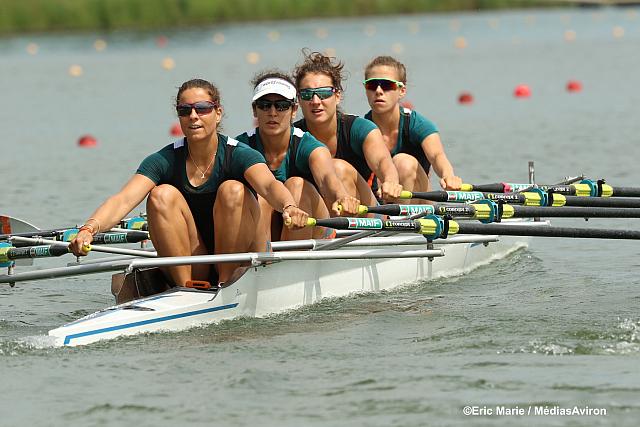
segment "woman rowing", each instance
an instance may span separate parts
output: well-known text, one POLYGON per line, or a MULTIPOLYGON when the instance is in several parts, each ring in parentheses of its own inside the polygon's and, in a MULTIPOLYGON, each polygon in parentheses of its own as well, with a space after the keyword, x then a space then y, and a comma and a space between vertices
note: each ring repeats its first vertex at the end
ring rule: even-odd
POLYGON ((318 52, 306 55, 304 62, 294 70, 300 103, 304 118, 293 125, 309 132, 328 147, 334 160, 335 170, 351 196, 355 196, 367 205, 375 205, 377 202, 366 180, 372 177, 372 172, 381 179, 380 189, 382 198, 389 201, 396 199, 402 190, 396 170, 388 150, 383 141, 381 133, 373 123, 365 119, 340 112, 338 106, 342 97, 342 62, 334 63, 332 59, 318 52))
MULTIPOLYGON (((349 195, 335 172, 330 152, 327 147, 310 134, 292 126, 292 122, 297 110, 295 87, 291 78, 282 72, 273 70, 258 74, 253 81, 254 92, 252 100, 253 115, 257 121, 258 127, 236 137, 239 141, 244 142, 261 153, 265 158, 269 168, 277 179, 285 184, 294 197, 298 207, 316 218, 328 218, 330 209, 333 216, 340 215, 339 205, 345 214, 357 215, 359 200, 349 195)), ((274 221, 274 210, 263 197, 258 197, 261 210, 261 225, 270 240, 287 240, 326 236, 322 228, 295 230, 284 228, 279 221, 274 221)))
POLYGON ((386 145, 393 157, 393 162, 399 172, 400 182, 404 189, 411 191, 429 191, 431 187, 429 179, 431 166, 440 178, 440 186, 447 190, 459 190, 462 183, 461 178, 455 175, 453 168, 444 151, 437 127, 429 120, 418 113, 400 105, 400 100, 406 95, 406 67, 394 58, 387 56, 378 56, 366 66, 364 83, 367 99, 371 109, 364 117, 376 123, 382 134, 386 145))
MULTIPOLYGON (((273 176, 260 153, 241 143, 217 132, 223 112, 218 89, 208 81, 195 79, 186 82, 179 88, 176 99, 176 111, 185 137, 149 156, 142 162, 134 175, 119 192, 105 201, 80 228, 77 237, 70 245, 75 255, 87 255, 82 247, 91 242, 93 234, 108 230, 116 224, 147 196, 147 214, 150 234, 159 256, 180 256, 229 253, 266 250, 265 235, 257 232, 260 216, 258 202, 249 185, 289 222, 296 227, 305 226, 307 214, 298 208, 290 192, 273 176)), ((205 265, 190 265, 167 267, 166 271, 175 285, 184 286, 190 280, 216 280, 223 282, 228 281, 238 264, 218 264, 215 269, 205 265)))

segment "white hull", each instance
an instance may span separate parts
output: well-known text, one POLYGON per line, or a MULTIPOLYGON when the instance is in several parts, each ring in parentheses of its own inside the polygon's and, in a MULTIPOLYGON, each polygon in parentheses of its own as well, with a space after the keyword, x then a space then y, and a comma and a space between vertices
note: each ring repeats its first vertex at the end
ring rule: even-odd
MULTIPOLYGON (((424 257, 373 259, 358 259, 300 260, 270 264, 251 268, 235 282, 217 292, 186 289, 172 290, 153 296, 106 309, 50 331, 49 335, 55 337, 58 345, 82 345, 101 340, 147 332, 176 331, 242 316, 261 317, 315 303, 324 298, 344 296, 354 292, 370 292, 393 288, 406 283, 461 274, 500 258, 528 244, 528 237, 500 237, 499 241, 486 245, 478 243, 435 244, 434 249, 443 248, 446 255, 429 259, 424 257)), ((427 244, 402 246, 407 250, 424 250, 427 244)), ((405 236, 417 243, 416 236, 405 236)))

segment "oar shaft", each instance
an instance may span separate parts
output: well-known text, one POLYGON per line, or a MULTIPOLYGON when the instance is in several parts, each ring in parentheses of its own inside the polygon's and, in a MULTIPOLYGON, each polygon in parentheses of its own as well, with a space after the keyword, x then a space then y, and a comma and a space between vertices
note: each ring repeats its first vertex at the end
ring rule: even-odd
POLYGON ((617 197, 640 197, 640 188, 638 187, 613 187, 613 195, 617 197))
POLYGON ((566 196, 566 206, 596 207, 617 208, 640 208, 640 198, 627 198, 617 197, 613 198, 607 197, 608 198, 590 197, 566 196))
POLYGON ((555 227, 545 227, 525 225, 511 225, 494 223, 490 224, 464 223, 459 223, 459 234, 503 235, 520 236, 551 237, 586 238, 615 239, 630 239, 635 240, 640 239, 640 231, 630 230, 599 229, 585 228, 555 227))
POLYGON ((573 206, 555 207, 534 207, 513 205, 514 217, 525 218, 541 217, 542 218, 558 217, 571 218, 640 218, 640 209, 636 208, 615 208, 593 207, 577 207, 573 206))

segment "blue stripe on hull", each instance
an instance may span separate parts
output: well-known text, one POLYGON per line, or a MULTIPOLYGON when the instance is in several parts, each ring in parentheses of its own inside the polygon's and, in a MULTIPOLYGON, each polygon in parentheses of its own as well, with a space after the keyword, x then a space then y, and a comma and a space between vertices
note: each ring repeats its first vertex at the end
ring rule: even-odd
POLYGON ((110 327, 69 335, 64 338, 64 345, 68 345, 72 339, 105 333, 113 331, 127 329, 149 324, 152 324, 181 318, 194 316, 212 312, 234 308, 238 306, 238 303, 234 303, 200 310, 167 316, 158 318, 110 327))

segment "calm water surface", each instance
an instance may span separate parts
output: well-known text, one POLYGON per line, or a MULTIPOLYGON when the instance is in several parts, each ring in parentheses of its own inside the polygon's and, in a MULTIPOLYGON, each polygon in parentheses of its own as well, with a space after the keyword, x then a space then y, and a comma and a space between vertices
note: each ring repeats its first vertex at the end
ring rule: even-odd
MULTIPOLYGON (((24 283, 14 288, 0 287, 0 425, 146 425, 411 426, 434 425, 638 425, 640 384, 640 250, 637 243, 538 239, 527 249, 463 277, 409 285, 393 291, 332 300, 267 319, 241 319, 184 333, 138 336, 76 349, 52 348, 45 337, 47 330, 111 304, 107 275, 24 283), (466 404, 482 408, 544 406, 607 408, 607 417, 465 417, 462 411, 466 404)), ((0 166, 5 181, 0 192, 0 211, 48 228, 82 222, 103 199, 121 187, 144 156, 168 143, 175 89, 186 79, 204 76, 222 88, 225 132, 235 135, 251 127, 251 75, 267 67, 290 68, 301 59, 300 48, 333 49, 349 69, 344 110, 362 114, 368 109, 360 83, 364 64, 378 54, 394 54, 409 67, 408 100, 438 124, 449 156, 465 182, 525 181, 527 160, 535 160, 538 181, 547 183, 582 172, 594 178, 604 177, 614 185, 638 185, 640 78, 640 17, 638 8, 510 12, 239 25, 166 33, 169 43, 162 49, 154 43, 159 34, 61 35, 0 39, 0 92, 2 96, 0 166), (100 141, 96 149, 77 149, 76 140, 88 132, 100 141), (529 100, 513 99, 513 87, 526 82, 534 94, 529 100), (474 94, 475 104, 461 107, 455 100, 463 89, 474 94), (569 79, 581 80, 583 92, 569 95, 564 88, 569 79), (82 66, 82 77, 71 77, 67 71, 74 64, 82 66), (92 44, 100 37, 108 43, 105 51, 96 51, 92 44), (167 71, 161 65, 165 58, 173 58, 176 67, 167 71), (257 65, 246 61, 250 52, 260 55, 257 65), (27 53, 28 43, 38 44, 35 56, 27 53), (216 32, 225 35, 222 45, 212 41, 216 32)), ((591 220, 588 225, 639 229, 638 220, 591 220)), ((579 221, 557 220, 560 225, 580 225, 579 221)))

